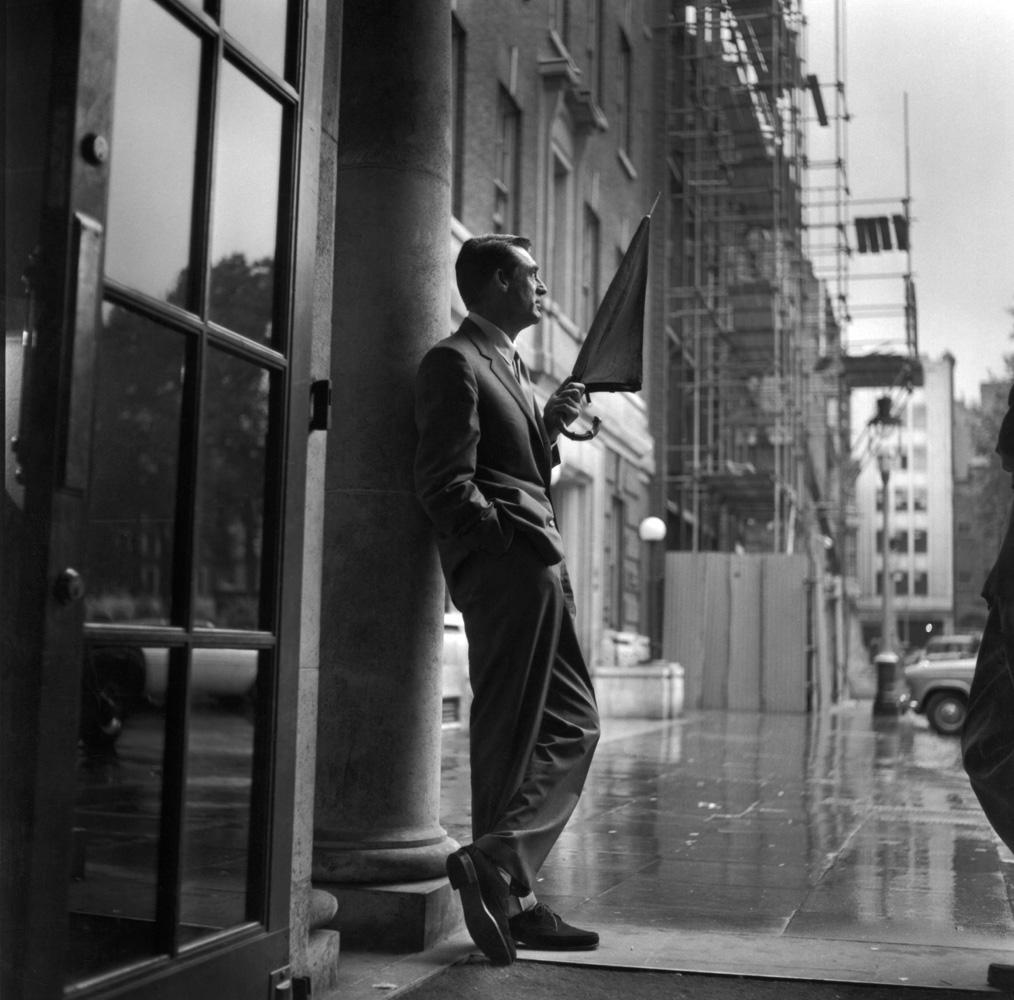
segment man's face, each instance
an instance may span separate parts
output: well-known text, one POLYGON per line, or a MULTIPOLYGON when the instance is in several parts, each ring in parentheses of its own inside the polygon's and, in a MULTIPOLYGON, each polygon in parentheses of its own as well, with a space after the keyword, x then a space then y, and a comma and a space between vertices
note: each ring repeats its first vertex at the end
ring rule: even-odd
POLYGON ((513 247, 513 252, 517 261, 514 271, 509 280, 505 295, 515 329, 519 331, 538 322, 542 314, 541 298, 547 293, 547 289, 539 276, 539 266, 531 255, 521 248, 513 247))

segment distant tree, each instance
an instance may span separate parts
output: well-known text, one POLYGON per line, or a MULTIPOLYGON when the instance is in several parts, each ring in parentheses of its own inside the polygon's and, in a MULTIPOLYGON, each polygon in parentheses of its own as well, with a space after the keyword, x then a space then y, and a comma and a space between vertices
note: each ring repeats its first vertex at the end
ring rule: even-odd
MULTIPOLYGON (((1014 384, 1014 352, 1004 355, 1005 374, 998 381, 1006 382, 1003 392, 989 394, 982 402, 973 442, 977 454, 986 459, 986 466, 978 477, 977 504, 977 513, 982 525, 996 531, 998 539, 1005 527, 1012 500, 1011 474, 1004 471, 995 449, 1000 426, 1007 409, 1007 389, 1014 384)), ((1009 309, 1008 313, 1014 318, 1014 309, 1009 309)), ((1014 330, 1008 337, 1014 342, 1014 330)))
MULTIPOLYGON (((186 338, 128 310, 113 306, 105 320, 99 342, 99 376, 94 433, 107 447, 98 449, 91 490, 90 591, 109 604, 116 595, 129 595, 132 608, 123 613, 126 618, 145 612, 136 599, 157 597, 149 591, 156 585, 166 597, 171 576, 182 408, 186 338)), ((219 612, 216 624, 249 627, 257 625, 254 595, 259 588, 269 396, 267 371, 261 366, 219 349, 205 351, 204 396, 201 411, 201 460, 198 477, 200 551, 210 598, 232 591, 231 611, 219 612)), ((240 254, 224 258, 211 268, 209 318, 215 323, 262 343, 270 341, 274 296, 274 267, 270 258, 250 263, 240 254)), ((166 299, 172 304, 187 308, 188 275, 184 270, 166 299)), ((163 602, 151 601, 152 608, 167 612, 163 602)))

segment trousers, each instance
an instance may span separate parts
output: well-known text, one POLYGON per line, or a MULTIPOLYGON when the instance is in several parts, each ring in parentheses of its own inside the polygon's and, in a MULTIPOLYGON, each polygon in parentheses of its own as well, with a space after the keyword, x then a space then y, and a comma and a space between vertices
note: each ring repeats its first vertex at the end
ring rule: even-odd
POLYGON ((470 751, 473 843, 511 876, 511 891, 520 896, 530 892, 536 875, 563 830, 579 800, 599 737, 599 717, 590 675, 579 646, 564 586, 562 564, 547 567, 519 531, 508 550, 500 557, 478 552, 466 559, 448 582, 452 599, 462 614, 469 646, 469 671, 473 697, 470 716, 470 751))

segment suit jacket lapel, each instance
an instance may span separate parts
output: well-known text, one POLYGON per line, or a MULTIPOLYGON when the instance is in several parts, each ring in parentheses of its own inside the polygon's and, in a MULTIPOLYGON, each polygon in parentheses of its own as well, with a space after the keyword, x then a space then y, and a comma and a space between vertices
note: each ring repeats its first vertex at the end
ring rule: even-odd
POLYGON ((470 321, 466 320, 462 328, 482 356, 487 359, 493 372, 504 387, 516 401, 533 425, 538 429, 535 417, 533 404, 529 400, 515 377, 512 369, 497 350, 486 344, 479 330, 470 321))
POLYGON ((548 490, 552 464, 552 444, 540 413, 537 416, 534 398, 529 399, 518 382, 511 367, 504 359, 500 353, 486 343, 481 331, 470 320, 466 319, 459 330, 467 336, 481 356, 487 360, 492 371, 507 391, 519 405, 543 446, 541 455, 535 456, 548 490))

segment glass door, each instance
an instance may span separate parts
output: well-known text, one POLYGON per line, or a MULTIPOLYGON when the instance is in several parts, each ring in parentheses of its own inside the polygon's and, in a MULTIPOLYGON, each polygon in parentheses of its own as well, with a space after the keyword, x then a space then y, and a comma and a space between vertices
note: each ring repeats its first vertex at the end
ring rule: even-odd
MULTIPOLYGON (((302 515, 283 470, 300 471, 299 430, 306 445, 306 400, 293 397, 294 368, 302 355, 295 309, 303 25, 302 0, 105 0, 84 5, 60 27, 65 56, 77 48, 69 186, 66 302, 56 304, 74 319, 60 343, 65 373, 55 434, 56 479, 50 529, 55 574, 59 599, 44 627, 64 638, 64 656, 81 664, 74 684, 76 747, 72 755, 52 751, 52 766, 71 771, 53 786, 66 850, 50 869, 62 877, 66 916, 61 984, 71 995, 156 997, 182 994, 267 996, 270 977, 283 978, 288 955, 288 908, 298 615, 284 599, 285 579, 298 583, 298 553, 287 552, 285 539, 302 515)), ((39 353, 48 333, 27 338, 23 424, 44 406, 39 353)), ((31 466, 32 433, 23 447, 27 479, 45 480, 47 470, 31 466)), ((40 316, 60 296, 40 285, 40 316)))

